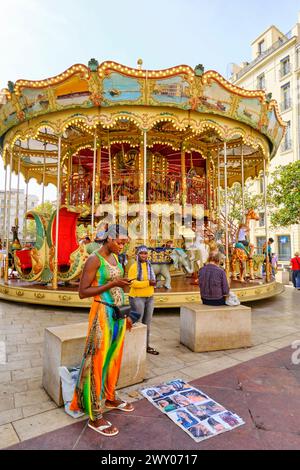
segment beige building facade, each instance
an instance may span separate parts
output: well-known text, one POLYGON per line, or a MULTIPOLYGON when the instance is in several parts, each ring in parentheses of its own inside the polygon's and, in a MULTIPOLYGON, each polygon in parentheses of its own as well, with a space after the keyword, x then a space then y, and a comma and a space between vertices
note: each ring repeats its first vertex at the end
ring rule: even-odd
MULTIPOLYGON (((18 191, 15 189, 11 189, 11 192, 7 191, 6 200, 10 199, 10 227, 14 226, 16 221, 16 217, 18 217, 19 229, 19 238, 23 239, 24 222, 25 220, 26 210, 33 210, 39 203, 39 198, 35 195, 29 194, 26 202, 26 194, 24 189, 19 189, 19 203, 17 202, 18 196, 18 191), (17 210, 17 206, 19 206, 18 212, 17 210)), ((7 225, 7 219, 5 222, 5 192, 2 190, 0 190, 0 237, 3 241, 6 237, 6 232, 4 224, 7 225)), ((12 236, 11 231, 9 236, 12 236)))
MULTIPOLYGON (((251 43, 252 55, 252 62, 245 62, 240 65, 233 64, 231 81, 236 85, 248 89, 263 89, 268 93, 272 93, 272 98, 277 100, 282 117, 288 124, 287 131, 280 148, 270 164, 270 174, 280 165, 285 165, 299 160, 300 156, 300 11, 297 23, 287 34, 283 34, 276 26, 271 26, 251 43)), ((274 239, 273 252, 277 253, 282 264, 288 264, 291 255, 300 250, 300 224, 292 226, 269 230, 269 236, 274 239)), ((259 251, 265 239, 265 214, 261 212, 259 221, 254 223, 251 230, 251 237, 259 251)), ((256 193, 263 191, 262 180, 255 180, 250 188, 256 193)))

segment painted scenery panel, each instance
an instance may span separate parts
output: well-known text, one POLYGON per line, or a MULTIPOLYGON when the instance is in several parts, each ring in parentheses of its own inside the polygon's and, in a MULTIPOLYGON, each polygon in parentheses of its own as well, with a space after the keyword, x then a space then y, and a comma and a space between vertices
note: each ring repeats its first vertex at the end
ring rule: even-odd
POLYGON ((231 108, 232 98, 231 94, 228 92, 221 86, 217 82, 213 81, 206 85, 203 90, 203 94, 200 98, 200 104, 197 111, 204 111, 220 112, 229 113, 231 108))
POLYGON ((22 90, 22 95, 20 99, 21 106, 23 111, 27 117, 31 117, 44 112, 47 112, 49 104, 48 92, 47 89, 38 89, 26 88, 22 90))
POLYGON ((180 76, 176 76, 165 79, 157 80, 154 85, 153 90, 151 94, 151 98, 155 101, 159 103, 165 103, 184 104, 188 102, 189 96, 189 83, 180 76))
POLYGON ((5 105, 0 108, 0 123, 1 129, 5 129, 10 127, 14 125, 18 122, 17 115, 15 108, 12 103, 12 101, 8 101, 5 105))
POLYGON ((237 111, 237 117, 248 124, 252 126, 258 126, 260 118, 261 112, 261 107, 262 107, 261 103, 258 99, 254 98, 255 99, 251 98, 247 99, 248 98, 242 98, 239 104, 237 111))
POLYGON ((109 77, 103 80, 103 94, 105 99, 109 101, 137 101, 141 96, 141 85, 137 79, 125 76, 118 73, 111 73, 109 77))
POLYGON ((282 128, 277 124, 276 125, 277 129, 274 132, 274 142, 275 146, 279 146, 280 143, 283 137, 284 133, 284 129, 282 128))
POLYGON ((278 131, 277 128, 277 120, 276 115, 274 109, 270 110, 272 111, 268 111, 268 123, 267 132, 269 136, 274 140, 278 131))
POLYGON ((93 105, 90 99, 91 94, 88 87, 87 81, 79 78, 80 77, 75 76, 59 85, 55 89, 55 93, 56 103, 59 108, 67 108, 79 106, 85 107, 89 107, 93 106, 93 105), (74 89, 77 92, 73 92, 74 89))

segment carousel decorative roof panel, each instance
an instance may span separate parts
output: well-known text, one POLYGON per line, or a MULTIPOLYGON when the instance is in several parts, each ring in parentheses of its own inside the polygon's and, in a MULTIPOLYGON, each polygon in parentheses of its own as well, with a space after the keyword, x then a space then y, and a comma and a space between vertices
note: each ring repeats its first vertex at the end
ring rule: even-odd
POLYGON ((35 117, 74 108, 112 107, 118 105, 162 106, 194 111, 203 114, 219 115, 245 124, 265 135, 270 143, 271 155, 274 155, 285 132, 285 125, 279 113, 276 101, 269 101, 264 91, 250 91, 234 86, 215 71, 210 71, 203 73, 184 65, 165 70, 148 71, 139 69, 134 69, 112 62, 104 62, 96 68, 78 64, 73 66, 58 76, 39 81, 18 80, 14 85, 10 84, 10 90, 4 89, 1 94, 0 107, 0 137, 3 137, 8 130, 35 117))

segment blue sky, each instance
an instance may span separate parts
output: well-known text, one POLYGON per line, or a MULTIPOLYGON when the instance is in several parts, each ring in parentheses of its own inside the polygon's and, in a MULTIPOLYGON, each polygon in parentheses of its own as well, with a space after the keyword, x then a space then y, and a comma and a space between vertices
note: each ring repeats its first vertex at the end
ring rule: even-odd
MULTIPOLYGON (((137 0, 11 0, 7 1, 1 0, 0 53, 0 89, 6 86, 8 80, 27 79, 41 79, 58 74, 75 63, 87 63, 92 56, 100 61, 113 60, 134 67, 138 58, 142 58, 146 69, 158 69, 176 65, 185 64, 192 66, 203 63, 206 69, 213 68, 226 77, 232 62, 239 63, 251 59, 250 43, 257 36, 272 24, 276 25, 283 33, 287 33, 295 24, 300 6, 299 0, 290 0, 283 2, 267 0, 254 0, 247 2, 232 0, 153 0, 149 1, 137 0)), ((0 187, 3 186, 3 166, 0 165, 0 187)), ((30 183, 32 191, 36 193, 36 185, 30 183)))

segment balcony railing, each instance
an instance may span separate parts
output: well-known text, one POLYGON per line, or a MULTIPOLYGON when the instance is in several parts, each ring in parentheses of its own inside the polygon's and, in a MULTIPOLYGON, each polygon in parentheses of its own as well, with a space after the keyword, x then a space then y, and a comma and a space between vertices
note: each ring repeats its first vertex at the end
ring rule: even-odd
POLYGON ((286 99, 282 102, 281 102, 280 106, 281 112, 286 111, 284 110, 290 109, 292 105, 292 101, 291 98, 288 98, 286 99))
POLYGON ((288 140, 284 141, 281 147, 281 151, 284 152, 290 150, 291 150, 292 146, 292 142, 291 139, 286 139, 288 140))
POLYGON ((257 84, 257 88, 258 90, 262 90, 265 91, 266 89, 266 83, 265 81, 263 82, 258 82, 257 84))
MULTIPOLYGON (((147 175, 147 203, 163 202, 167 201, 171 203, 180 203, 182 196, 182 180, 180 175, 165 174, 159 173, 154 174, 150 172, 147 175)), ((120 196, 127 198, 128 203, 138 203, 140 200, 140 181, 141 175, 135 172, 121 172, 114 173, 113 180, 114 201, 118 201, 120 196)), ((67 198, 71 205, 90 205, 92 200, 92 183, 90 174, 79 178, 78 175, 72 175, 68 182, 68 195, 64 185, 62 189, 62 204, 67 198)), ((186 189, 187 203, 192 204, 203 204, 206 209, 208 196, 213 199, 212 190, 205 177, 196 176, 192 177, 187 176, 185 181, 186 189)), ((97 198, 102 203, 111 203, 111 188, 109 174, 102 174, 100 181, 100 192, 97 190, 97 198)))
POLYGON ((289 74, 291 71, 291 65, 290 63, 286 65, 280 69, 280 78, 282 78, 289 74))
POLYGON ((286 43, 293 37, 292 35, 292 31, 289 31, 285 36, 281 38, 277 41, 269 48, 264 52, 259 55, 256 59, 251 62, 245 67, 237 73, 235 77, 233 75, 234 81, 238 80, 256 65, 269 55, 281 47, 286 43))

